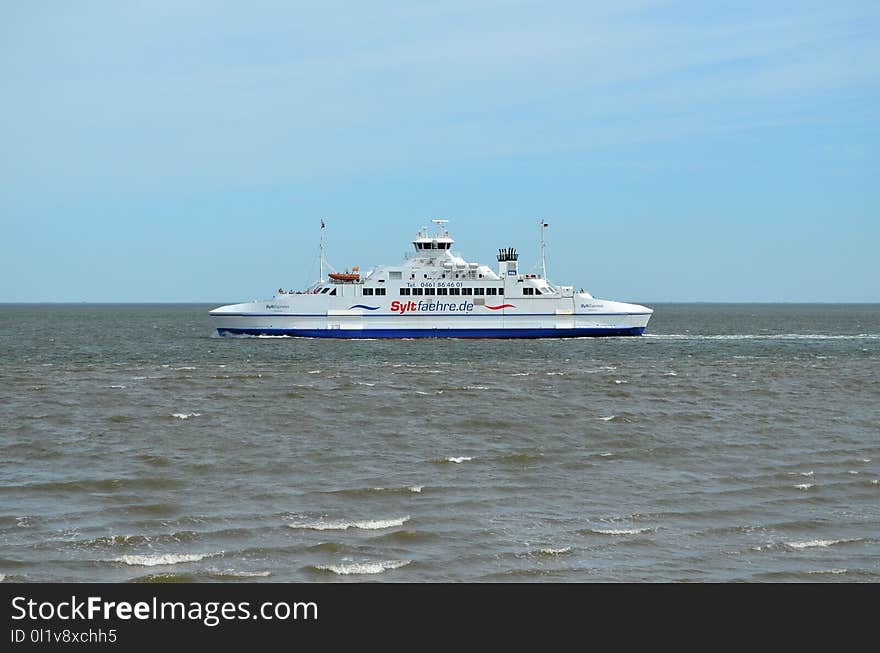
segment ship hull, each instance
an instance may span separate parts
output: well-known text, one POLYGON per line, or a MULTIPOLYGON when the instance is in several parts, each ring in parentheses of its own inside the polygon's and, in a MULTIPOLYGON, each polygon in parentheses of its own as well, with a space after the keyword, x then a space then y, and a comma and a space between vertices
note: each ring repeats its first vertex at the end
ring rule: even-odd
POLYGON ((650 309, 643 310, 640 306, 617 303, 614 311, 588 314, 508 313, 505 309, 501 314, 461 315, 442 314, 426 315, 365 314, 363 310, 349 311, 344 315, 325 315, 257 312, 257 303, 220 308, 210 314, 219 335, 283 336, 314 338, 339 338, 343 339, 372 338, 563 338, 625 336, 637 336, 643 333, 651 317, 650 309))
POLYGON ((392 339, 431 338, 493 339, 516 338, 523 339, 638 336, 643 334, 645 326, 633 327, 565 328, 462 328, 378 329, 295 329, 252 327, 217 327, 218 335, 281 336, 312 338, 371 339, 387 338, 392 339))

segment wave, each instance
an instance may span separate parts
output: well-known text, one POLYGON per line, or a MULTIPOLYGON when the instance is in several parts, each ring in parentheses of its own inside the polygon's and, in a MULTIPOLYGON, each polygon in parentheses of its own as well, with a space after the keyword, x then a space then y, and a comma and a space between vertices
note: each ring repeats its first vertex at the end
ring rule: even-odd
POLYGON ((321 571, 328 571, 340 575, 355 575, 378 574, 385 572, 383 571, 398 569, 407 565, 411 564, 412 560, 406 560, 398 561, 391 560, 387 561, 343 564, 316 565, 312 566, 313 569, 321 571))
POLYGON ((417 530, 391 530, 376 536, 373 541, 381 540, 383 542, 393 542, 401 544, 411 544, 435 539, 436 535, 432 532, 417 530))
POLYGON ((467 456, 463 456, 459 457, 448 457, 441 460, 440 462, 443 462, 459 464, 465 462, 473 460, 473 457, 467 456))
POLYGON ((222 570, 210 569, 203 572, 203 575, 213 578, 256 578, 269 577, 272 573, 269 571, 238 571, 230 569, 222 570))
POLYGON ((149 477, 151 478, 86 479, 76 480, 43 482, 18 485, 9 485, 0 487, 0 492, 25 490, 30 491, 41 491, 45 492, 60 491, 66 492, 75 491, 87 491, 96 492, 116 490, 167 489, 167 488, 180 485, 181 481, 171 478, 149 477))
POLYGON ((849 539, 825 540, 817 539, 799 542, 786 542, 785 545, 791 548, 799 550, 811 548, 825 548, 840 544, 852 543, 862 541, 862 538, 853 538, 849 539))
POLYGON ((647 527, 643 528, 619 528, 597 529, 584 529, 583 533, 614 536, 634 535, 646 533, 654 531, 654 528, 647 527))
POLYGON ((571 547, 562 547, 560 548, 540 548, 536 550, 531 552, 531 555, 538 556, 547 556, 554 557, 569 554, 573 551, 571 547))
POLYGON ((169 417, 185 420, 195 417, 201 416, 201 413, 191 412, 193 413, 174 413, 169 417))
POLYGON ((653 334, 643 334, 642 338, 648 338, 672 340, 880 340, 880 334, 796 334, 792 333, 784 334, 720 334, 708 335, 686 334, 653 334))
POLYGON ((424 485, 412 485, 414 486, 392 487, 376 487, 362 488, 346 489, 329 491, 328 493, 354 497, 367 496, 378 493, 383 494, 398 494, 421 493, 424 488, 424 485))
POLYGON ((350 529, 371 530, 379 530, 397 527, 401 526, 410 520, 409 516, 383 520, 338 521, 293 522, 286 525, 290 528, 297 529, 322 531, 327 530, 346 530, 350 529))
POLYGON ((805 483, 801 484, 797 484, 793 486, 796 490, 797 489, 805 491, 811 489, 815 487, 815 484, 811 483, 805 483))
POLYGON ((200 561, 206 558, 222 555, 222 551, 220 552, 197 554, 162 554, 140 555, 125 555, 115 558, 110 559, 109 562, 117 562, 135 566, 159 566, 170 565, 200 561))

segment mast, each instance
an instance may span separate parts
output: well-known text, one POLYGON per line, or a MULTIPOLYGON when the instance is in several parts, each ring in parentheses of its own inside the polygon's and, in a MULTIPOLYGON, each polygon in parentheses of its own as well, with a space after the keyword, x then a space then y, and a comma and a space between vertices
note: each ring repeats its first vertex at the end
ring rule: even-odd
POLYGON ((320 273, 319 280, 322 284, 324 281, 324 237, 325 223, 323 219, 321 220, 320 235, 320 273))
POLYGON ((547 278, 546 271, 545 246, 545 239, 544 235, 545 229, 550 225, 542 219, 540 220, 541 236, 541 277, 545 279, 547 278))

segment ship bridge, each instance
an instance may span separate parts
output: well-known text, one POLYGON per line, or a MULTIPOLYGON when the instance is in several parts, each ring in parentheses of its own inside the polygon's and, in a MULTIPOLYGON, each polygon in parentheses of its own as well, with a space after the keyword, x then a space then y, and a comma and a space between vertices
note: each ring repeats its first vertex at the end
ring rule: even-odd
POLYGON ((448 220, 437 219, 432 221, 436 226, 436 233, 429 236, 427 228, 422 228, 417 235, 413 242, 416 252, 421 255, 427 254, 435 254, 439 251, 450 251, 454 242, 446 227, 448 220))

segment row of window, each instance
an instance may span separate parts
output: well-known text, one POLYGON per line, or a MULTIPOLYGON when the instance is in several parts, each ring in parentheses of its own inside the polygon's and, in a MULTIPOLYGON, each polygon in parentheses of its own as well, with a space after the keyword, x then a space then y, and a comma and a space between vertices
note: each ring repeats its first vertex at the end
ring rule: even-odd
POLYGON ((503 288, 404 288, 400 288, 400 295, 405 296, 413 295, 417 296, 426 295, 476 296, 491 295, 504 295, 503 288))
POLYGON ((364 287, 363 290, 363 296, 371 296, 375 295, 378 296, 382 296, 386 295, 386 288, 368 288, 364 287))
MULTIPOLYGON (((456 273, 453 278, 470 279, 474 279, 478 278, 482 279, 484 276, 482 273, 478 274, 475 271, 471 271, 466 273, 456 273)), ((445 279, 447 278, 447 273, 441 273, 440 278, 445 279)), ((414 272, 410 277, 411 281, 416 278, 416 274, 414 272)), ((429 274, 423 274, 423 279, 429 279, 429 274)), ((448 277, 452 279, 452 274, 448 277)), ((431 279, 436 278, 432 276, 431 279)))
POLYGON ((427 243, 418 242, 414 243, 417 250, 425 250, 438 249, 445 250, 451 248, 451 243, 443 242, 433 242, 427 243))
POLYGON ((527 287, 525 287, 521 290, 523 290, 523 295, 542 295, 541 291, 539 289, 535 288, 527 287))

